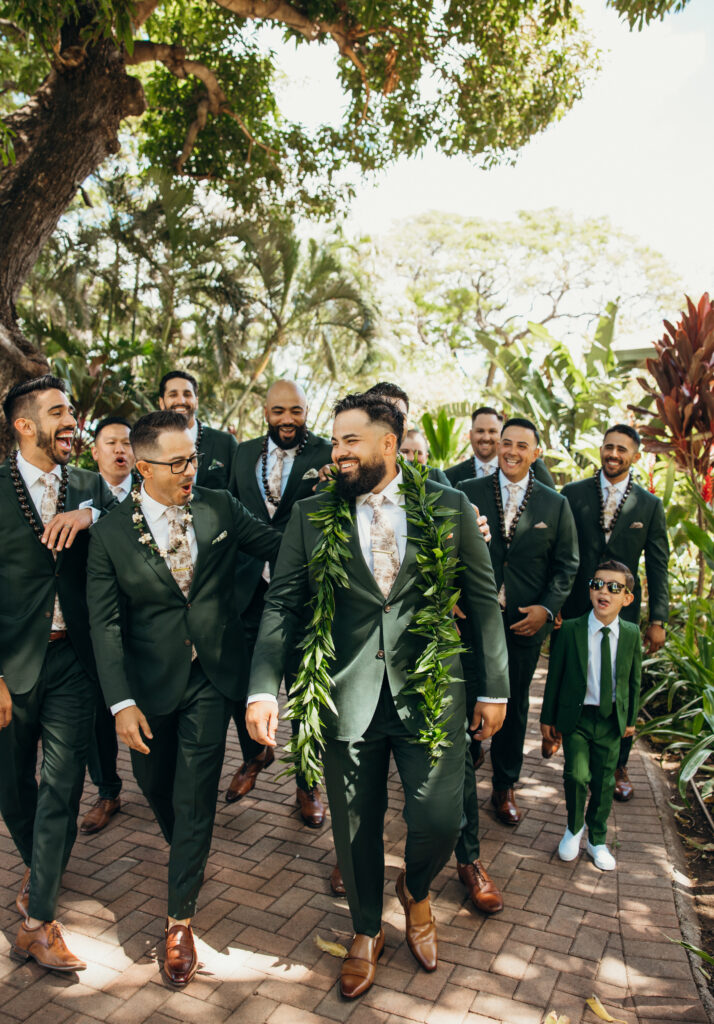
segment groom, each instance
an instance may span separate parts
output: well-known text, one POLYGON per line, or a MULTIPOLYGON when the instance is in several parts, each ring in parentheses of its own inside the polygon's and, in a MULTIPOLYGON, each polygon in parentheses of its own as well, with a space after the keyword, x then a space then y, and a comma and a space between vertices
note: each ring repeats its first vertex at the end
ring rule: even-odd
MULTIPOLYGON (((404 789, 407 830, 405 869, 397 880, 397 893, 405 911, 408 945, 420 965, 429 972, 437 967, 437 936, 429 901, 429 885, 452 854, 461 819, 466 727, 464 692, 457 655, 449 658, 448 713, 440 722, 449 742, 434 765, 425 746, 413 741, 425 723, 414 695, 405 695, 409 675, 426 645, 411 629, 417 615, 429 607, 416 553, 426 524, 422 516, 408 522, 397 457, 405 420, 400 410, 380 397, 350 394, 335 407, 332 460, 337 465, 336 494, 351 512, 343 562, 348 586, 336 586, 331 630, 336 655, 330 666, 335 713, 325 713, 324 769, 338 859, 344 881, 356 936, 342 967, 341 992, 350 999, 363 994, 374 982, 376 963, 383 949, 382 908, 384 872, 383 830, 390 751, 395 758, 404 789)), ((248 727, 255 740, 274 747, 278 716, 276 699, 286 662, 307 631, 317 583, 309 563, 324 534, 312 514, 326 511, 336 499, 329 489, 296 504, 284 537, 253 657, 247 716, 248 727)), ((497 702, 477 701, 472 722, 482 738, 492 735, 502 724, 508 693, 507 661, 499 608, 489 557, 472 509, 464 495, 426 481, 426 496, 435 496, 434 509, 450 519, 450 552, 462 564, 460 601, 486 638, 483 695, 497 702)))

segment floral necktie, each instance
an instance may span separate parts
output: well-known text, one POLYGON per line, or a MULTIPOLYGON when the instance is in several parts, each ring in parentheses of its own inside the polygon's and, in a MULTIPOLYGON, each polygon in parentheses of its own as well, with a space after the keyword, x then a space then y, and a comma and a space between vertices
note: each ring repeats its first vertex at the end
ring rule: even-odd
POLYGON ((608 492, 603 511, 603 522, 606 541, 609 541, 612 530, 612 521, 618 507, 618 496, 616 488, 611 485, 607 488, 608 492))
MULTIPOLYGON (((39 478, 44 488, 40 510, 40 514, 43 525, 47 525, 55 516, 58 496, 57 477, 53 474, 45 474, 39 478)), ((51 631, 60 631, 66 629, 66 625, 60 605, 58 596, 56 593, 54 604, 51 631)), ((53 557, 57 559, 57 553, 53 551, 53 557)))
MULTIPOLYGON (((274 458, 273 464, 268 479, 267 486, 269 494, 278 499, 282 498, 282 478, 284 462, 286 455, 286 451, 276 447, 273 452, 274 458)), ((266 495, 265 502, 268 513, 271 519, 277 510, 277 506, 272 504, 266 495)))
POLYGON ((366 499, 366 503, 373 509, 373 516, 370 529, 370 538, 373 561, 373 576, 385 598, 390 592, 400 570, 400 558, 395 533, 389 518, 383 507, 384 494, 369 494, 366 499))
POLYGON ((187 511, 185 507, 177 506, 168 506, 166 510, 166 516, 169 522, 169 534, 168 541, 170 553, 167 558, 167 562, 172 575, 185 597, 187 598, 189 593, 193 576, 193 563, 187 531, 182 528, 180 521, 187 511))
MULTIPOLYGON (((521 490, 520 485, 510 483, 507 484, 508 496, 506 507, 504 511, 504 525, 506 534, 508 534, 514 518, 519 508, 519 494, 521 490)), ((506 606, 506 601, 505 582, 503 582, 498 593, 498 601, 501 608, 505 610, 506 606)))

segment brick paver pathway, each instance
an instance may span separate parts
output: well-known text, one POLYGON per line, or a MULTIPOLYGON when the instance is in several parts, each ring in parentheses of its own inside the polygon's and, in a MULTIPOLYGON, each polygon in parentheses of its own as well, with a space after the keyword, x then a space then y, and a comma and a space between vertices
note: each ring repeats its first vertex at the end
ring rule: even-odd
MULTIPOLYGON (((453 861, 436 880, 432 901, 439 926, 440 964, 433 975, 420 971, 403 941, 403 914, 393 890, 402 855, 404 830, 398 779, 392 774, 386 832, 385 950, 373 988, 357 1003, 343 1002, 336 989, 340 961, 318 950, 314 936, 349 943, 350 925, 345 901, 333 897, 328 884, 334 857, 329 826, 314 832, 303 827, 295 809, 293 784, 276 780, 277 764, 263 774, 253 793, 232 807, 220 802, 213 844, 195 923, 203 968, 185 992, 175 992, 163 983, 157 958, 163 954, 167 848, 133 781, 126 752, 120 753, 124 810, 101 835, 78 839, 64 881, 58 916, 68 931, 70 948, 88 961, 88 969, 77 976, 63 976, 9 960, 8 952, 18 924, 13 902, 23 871, 4 827, 0 833, 0 1020, 36 1024, 177 1024, 318 1024, 348 1020, 353 1024, 540 1024, 551 1008, 569 1016, 572 1023, 597 1021, 583 1000, 596 992, 613 1015, 627 1022, 706 1022, 685 952, 665 938, 680 936, 660 821, 639 753, 633 755, 630 772, 638 793, 629 805, 617 806, 611 834, 619 864, 615 873, 599 873, 584 853, 573 865, 560 863, 555 850, 564 827, 560 756, 544 763, 537 724, 542 677, 535 684, 524 777, 518 796, 526 816, 517 830, 498 824, 490 811, 488 770, 481 769, 483 860, 503 890, 506 905, 502 913, 488 919, 473 909, 456 877, 453 861)), ((241 759, 233 730, 221 784, 223 791, 241 759)), ((88 783, 84 808, 95 798, 88 783)))

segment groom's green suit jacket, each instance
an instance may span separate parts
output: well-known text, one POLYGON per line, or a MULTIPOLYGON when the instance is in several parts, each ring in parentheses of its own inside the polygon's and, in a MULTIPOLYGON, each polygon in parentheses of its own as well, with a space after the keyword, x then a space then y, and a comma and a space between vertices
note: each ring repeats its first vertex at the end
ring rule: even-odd
POLYGON ((87 570, 87 589, 91 635, 101 687, 108 707, 130 698, 148 715, 170 714, 182 698, 190 675, 193 646, 210 681, 227 699, 240 700, 247 658, 236 604, 235 567, 239 551, 249 551, 272 563, 282 540, 278 532, 261 523, 226 491, 216 491, 195 487, 191 505, 198 552, 188 599, 183 596, 164 559, 139 542, 139 534, 132 520, 133 503, 130 495, 92 529, 87 570))
MULTIPOLYGON (((553 725, 564 735, 572 733, 577 726, 584 704, 587 686, 588 640, 589 612, 577 618, 564 621, 559 632, 558 641, 551 649, 547 679, 540 719, 542 723, 553 725)), ((635 724, 638 710, 641 675, 641 640, 638 626, 620 618, 618 643, 615 664, 615 711, 621 736, 627 727, 635 724)))
MULTIPOLYGON (((35 686, 47 651, 55 597, 57 593, 67 626, 69 639, 84 670, 93 678, 96 673, 89 635, 86 596, 86 568, 89 534, 94 527, 79 532, 70 548, 59 552, 57 558, 42 544, 23 514, 11 478, 9 462, 0 465, 0 540, 3 552, 0 562, 0 672, 12 694, 25 694, 35 686)), ((86 501, 102 513, 115 504, 115 499, 98 473, 68 467, 68 483, 64 511, 76 510, 86 501)), ((25 490, 30 507, 32 502, 25 490)))
MULTIPOLYGON (((408 674, 424 648, 424 641, 409 630, 416 612, 423 606, 416 560, 418 548, 414 540, 407 539, 405 556, 389 596, 385 599, 362 555, 353 505, 353 521, 347 541, 351 557, 344 563, 350 586, 335 588, 335 611, 331 625, 336 657, 329 670, 334 681, 332 695, 338 714, 325 713, 325 734, 332 739, 351 740, 362 736, 373 718, 386 672, 397 711, 406 728, 415 734, 422 723, 414 697, 403 696, 408 674)), ((331 498, 323 492, 298 503, 292 512, 269 589, 252 664, 249 693, 270 693, 276 696, 289 658, 304 635, 311 599, 318 588, 308 564, 323 534, 309 516, 331 498)), ((462 592, 459 601, 485 639, 485 672, 479 692, 486 697, 509 697, 506 649, 493 574, 486 544, 479 532, 474 512, 463 494, 427 481, 427 492, 439 494, 438 504, 453 513, 453 548, 463 568, 457 580, 462 592)), ((455 656, 449 665, 455 681, 450 685, 450 713, 465 719, 465 699, 459 659, 455 656)), ((416 537, 419 528, 408 525, 409 537, 416 537)))

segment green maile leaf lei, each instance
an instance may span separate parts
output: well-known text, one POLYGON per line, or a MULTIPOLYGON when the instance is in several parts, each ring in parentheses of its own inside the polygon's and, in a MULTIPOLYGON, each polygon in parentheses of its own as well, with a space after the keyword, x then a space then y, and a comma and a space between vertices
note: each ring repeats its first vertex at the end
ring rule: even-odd
MULTIPOLYGON (((403 480, 399 491, 404 495, 407 522, 419 528, 419 536, 410 539, 419 546, 416 558, 419 575, 418 584, 423 600, 408 629, 426 640, 423 651, 408 674, 404 694, 415 697, 424 723, 413 741, 427 748, 431 764, 435 764, 450 742, 445 727, 451 697, 447 691, 454 680, 448 668, 450 659, 464 651, 452 614, 460 594, 455 581, 461 566, 454 555, 452 510, 439 507, 439 492, 427 493, 426 485, 428 469, 399 459, 403 480)), ((302 774, 310 788, 322 782, 321 750, 324 745, 323 710, 338 714, 330 693, 334 684, 328 669, 335 656, 331 627, 335 610, 335 587, 350 587, 344 563, 352 557, 348 546, 353 517, 349 502, 337 496, 334 480, 329 482, 323 492, 330 499, 308 517, 323 533, 308 565, 318 588, 310 604, 310 619, 301 645, 303 656, 283 717, 299 721, 299 732, 286 745, 287 776, 302 774)))

